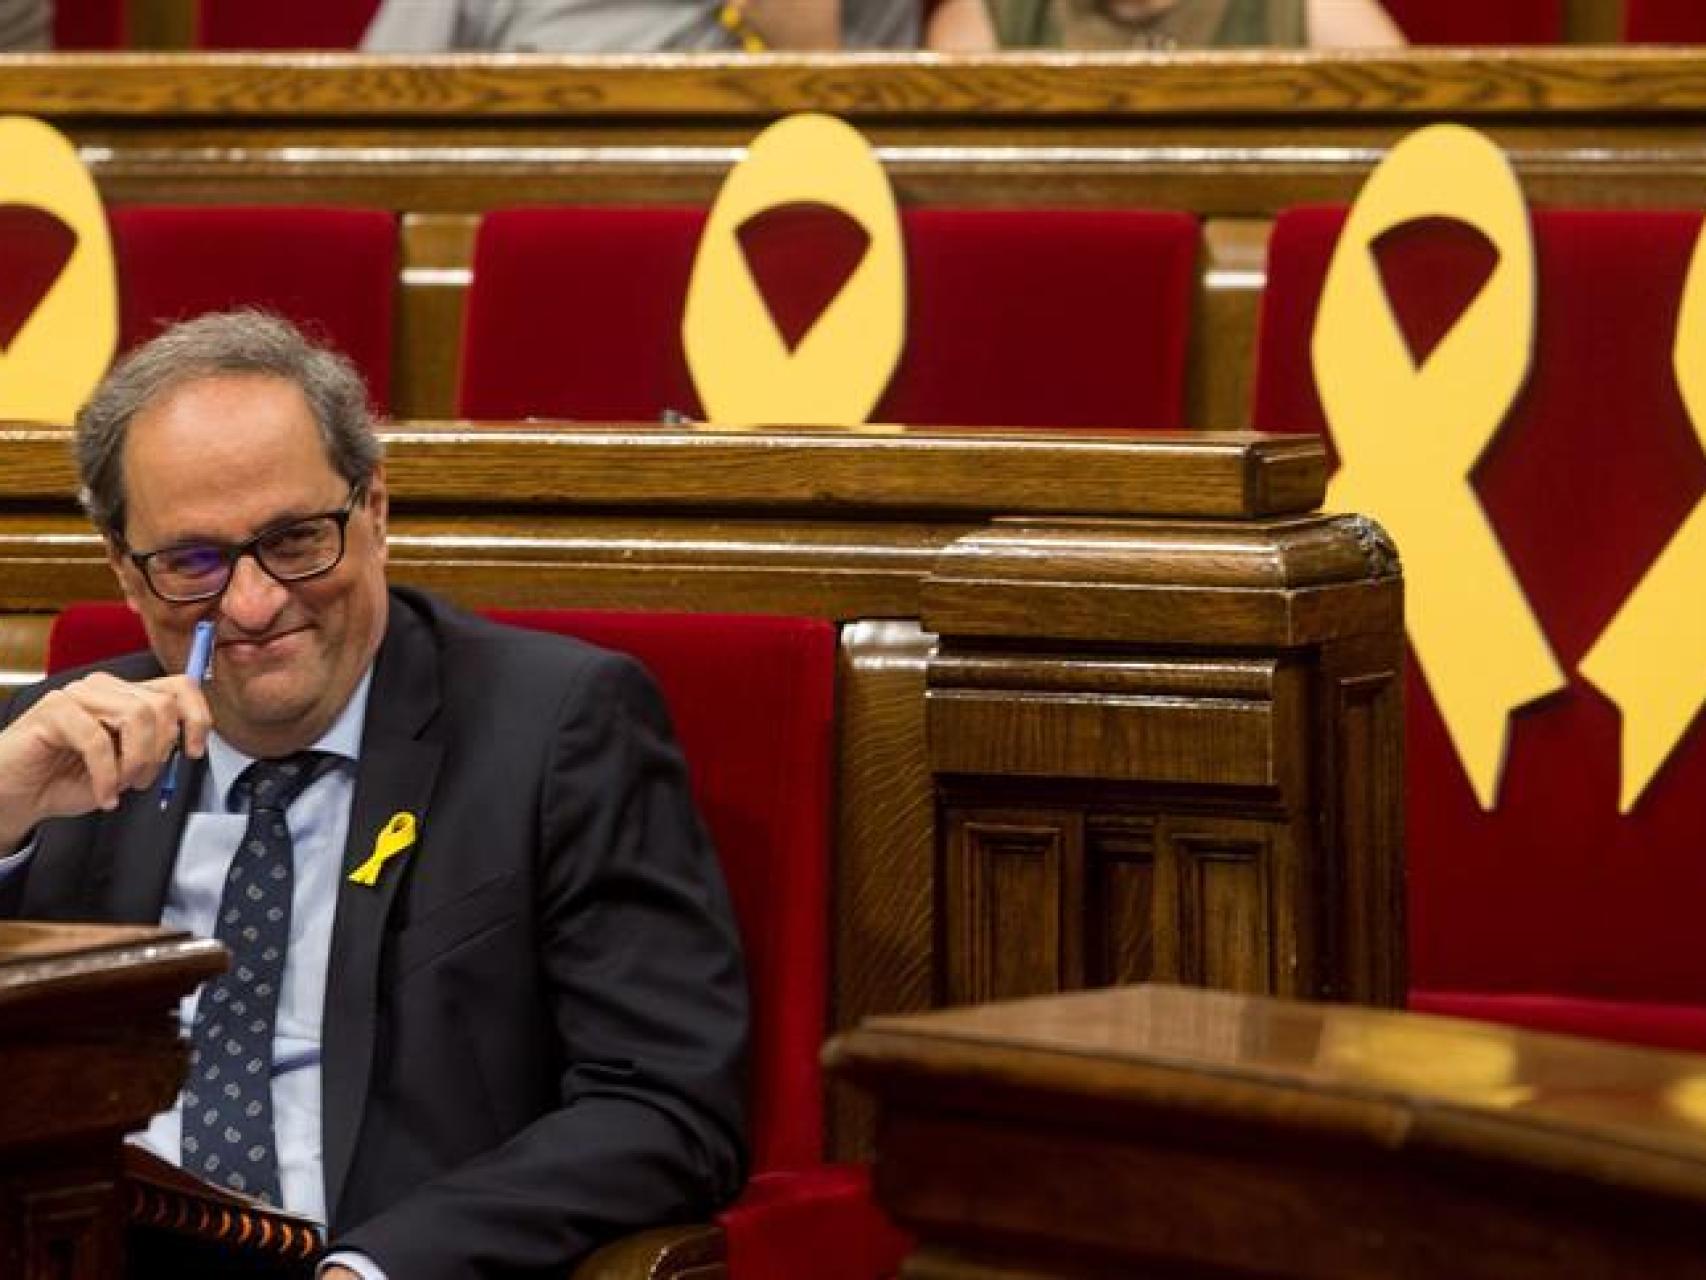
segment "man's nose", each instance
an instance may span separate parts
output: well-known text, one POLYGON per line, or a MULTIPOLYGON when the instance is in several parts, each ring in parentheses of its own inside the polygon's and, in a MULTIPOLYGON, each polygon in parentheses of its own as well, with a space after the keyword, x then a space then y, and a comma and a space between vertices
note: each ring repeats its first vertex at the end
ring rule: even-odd
POLYGON ((221 598, 221 612, 239 629, 252 633, 264 632, 281 610, 288 596, 288 589, 263 570, 253 555, 242 555, 233 563, 230 580, 221 598))

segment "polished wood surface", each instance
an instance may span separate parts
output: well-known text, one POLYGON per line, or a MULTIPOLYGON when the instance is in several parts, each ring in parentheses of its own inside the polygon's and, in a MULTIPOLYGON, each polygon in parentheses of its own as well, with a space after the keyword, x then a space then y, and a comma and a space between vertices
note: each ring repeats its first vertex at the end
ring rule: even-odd
POLYGON ((173 1101, 189 1055, 177 1029, 179 997, 225 967, 225 951, 216 943, 160 929, 0 922, 0 1072, 6 1099, 0 1107, 0 1275, 28 1280, 92 1280, 121 1275, 125 1202, 120 1160, 123 1136, 173 1101))
POLYGON ((882 1204, 921 1239, 902 1275, 921 1278, 1176 1276, 1366 1277, 1693 1276, 1706 1274, 1698 1227, 1706 1207, 1706 1057, 1635 1049, 1449 1019, 1149 985, 870 1021, 830 1046, 831 1066, 875 1095, 879 1113, 877 1184, 882 1204))

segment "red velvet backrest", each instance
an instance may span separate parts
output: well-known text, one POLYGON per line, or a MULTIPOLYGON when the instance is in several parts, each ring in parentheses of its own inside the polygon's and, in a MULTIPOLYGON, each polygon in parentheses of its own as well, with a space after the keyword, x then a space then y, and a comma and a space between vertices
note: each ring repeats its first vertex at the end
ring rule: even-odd
MULTIPOLYGON (((1566 677, 1566 689, 1515 714, 1502 790, 1493 812, 1479 810, 1428 690, 1411 662, 1408 687, 1408 818, 1413 988, 1487 992, 1550 992, 1597 999, 1706 1004, 1706 949, 1700 945, 1701 902, 1706 902, 1706 733, 1696 722, 1630 816, 1617 816, 1621 724, 1616 707, 1582 677, 1576 666, 1706 490, 1706 466, 1670 367, 1681 289, 1701 220, 1699 213, 1542 211, 1534 213, 1538 287, 1535 359, 1528 381, 1474 473, 1474 487, 1566 677)), ((1342 209, 1299 209, 1282 213, 1273 232, 1259 346, 1254 422, 1268 431, 1324 431, 1324 417, 1313 379, 1309 345, 1321 283, 1345 215, 1342 209)), ((1426 223, 1393 242, 1386 279, 1395 313, 1437 330, 1467 260, 1448 228, 1426 223)))
POLYGON ((108 50, 125 48, 128 43, 128 0, 55 0, 52 23, 54 48, 60 50, 108 50))
MULTIPOLYGON (((906 351, 873 420, 937 425, 1178 427, 1183 421, 1185 367, 1199 228, 1189 214, 1130 210, 930 210, 904 212, 909 304, 906 351)), ((703 418, 682 351, 680 319, 705 210, 681 208, 529 208, 488 212, 478 232, 463 351, 459 412, 478 419, 560 417, 593 421, 651 421, 667 408, 703 418)), ((810 272, 771 274, 773 312, 798 312, 804 304, 789 292, 810 287, 810 272)), ((795 257, 810 248, 797 242, 785 248, 795 257)))
POLYGON ((1384 5, 1411 43, 1429 45, 1526 45, 1560 42, 1564 33, 1564 0, 1384 0, 1384 5))
POLYGON ((1630 42, 1706 44, 1706 7, 1698 0, 1624 0, 1624 38, 1630 42))
MULTIPOLYGON (((812 1167, 822 1158, 823 1104, 819 1053, 827 1028, 829 859, 836 640, 833 626, 817 620, 766 616, 537 610, 488 612, 490 617, 517 625, 571 635, 638 658, 657 677, 691 772, 693 793, 716 845, 743 935, 755 1013, 751 1056, 753 1172, 812 1167)), ((48 670, 62 670, 146 645, 136 616, 117 603, 69 605, 56 619, 49 641, 48 670)))
POLYGON ((383 210, 298 206, 134 206, 117 206, 108 211, 120 288, 120 345, 123 350, 149 339, 175 320, 240 305, 258 305, 278 312, 348 355, 366 378, 374 404, 383 412, 390 398, 398 241, 396 216, 383 210))
POLYGON ((262 3, 255 0, 199 0, 198 43, 202 48, 245 50, 278 49, 350 49, 356 47, 377 9, 380 0, 290 0, 286 3, 262 3))

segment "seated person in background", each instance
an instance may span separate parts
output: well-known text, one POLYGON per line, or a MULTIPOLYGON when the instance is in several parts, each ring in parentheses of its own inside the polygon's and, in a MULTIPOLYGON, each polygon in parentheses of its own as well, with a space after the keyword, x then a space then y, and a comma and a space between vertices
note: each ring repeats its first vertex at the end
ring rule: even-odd
POLYGON ((632 661, 570 640, 497 626, 386 582, 387 476, 355 368, 271 315, 240 311, 186 321, 123 359, 77 417, 77 456, 84 498, 127 602, 143 619, 152 649, 19 692, 0 718, 0 851, 0 903, 23 918, 158 922, 216 936, 234 953, 232 969, 185 1004, 192 1063, 182 1094, 142 1140, 197 1175, 328 1222, 333 1253, 320 1274, 418 1280, 500 1274, 565 1274, 572 1261, 611 1234, 710 1213, 741 1187, 746 991, 733 918, 658 692, 632 661), (181 675, 198 621, 215 627, 213 671, 204 687, 181 675), (173 802, 163 805, 154 785, 181 734, 184 766, 173 802))
POLYGON ((1401 31, 1376 0, 989 0, 998 39, 1001 47, 1059 47, 1089 49, 1151 49, 1234 47, 1393 47, 1405 44, 1401 31))
POLYGON ((982 0, 575 0, 384 0, 363 38, 362 50, 380 53, 416 53, 449 50, 485 50, 585 53, 720 51, 743 48, 785 50, 908 48, 965 51, 993 48, 995 36, 982 0))
POLYGON ((0 51, 44 50, 51 47, 52 25, 52 0, 0 0, 0 51))

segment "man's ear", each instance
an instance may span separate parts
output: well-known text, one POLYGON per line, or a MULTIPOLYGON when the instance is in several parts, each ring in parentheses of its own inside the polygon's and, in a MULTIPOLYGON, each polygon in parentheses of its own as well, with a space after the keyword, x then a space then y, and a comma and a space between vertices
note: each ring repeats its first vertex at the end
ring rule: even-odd
POLYGON ((139 582, 140 572, 130 560, 124 548, 113 535, 108 534, 103 537, 109 565, 116 578, 127 605, 133 613, 141 613, 140 593, 146 590, 146 586, 139 582))

